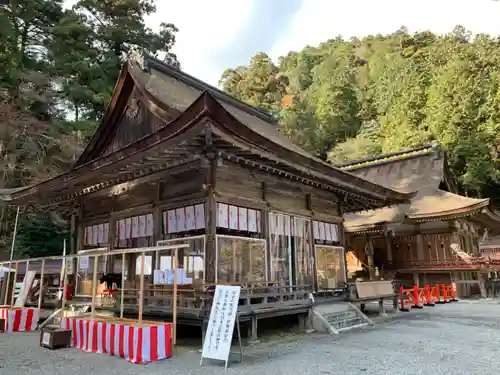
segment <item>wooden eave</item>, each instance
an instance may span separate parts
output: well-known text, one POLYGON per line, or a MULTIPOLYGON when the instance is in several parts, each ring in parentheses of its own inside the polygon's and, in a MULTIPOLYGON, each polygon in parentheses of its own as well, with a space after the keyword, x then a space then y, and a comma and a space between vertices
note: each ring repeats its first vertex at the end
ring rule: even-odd
POLYGON ((227 113, 209 93, 205 92, 184 112, 178 118, 156 132, 147 136, 112 154, 95 159, 68 172, 34 186, 23 189, 12 194, 12 201, 36 204, 41 201, 50 201, 54 203, 68 200, 133 179, 157 172, 161 169, 171 168, 190 160, 188 156, 194 157, 193 147, 203 147, 203 134, 209 129, 233 146, 232 151, 227 151, 228 156, 235 150, 245 150, 254 155, 274 163, 268 166, 279 173, 278 165, 288 169, 282 171, 290 177, 310 181, 332 190, 339 191, 356 199, 366 200, 368 206, 384 205, 392 200, 400 201, 406 199, 407 195, 394 192, 354 176, 331 169, 339 179, 321 173, 314 169, 309 160, 303 165, 291 163, 290 151, 284 150, 258 134, 255 134, 227 113), (259 147, 255 145, 254 141, 260 141, 259 147))
POLYGON ((113 95, 99 126, 86 147, 73 166, 73 170, 99 157, 99 153, 106 144, 109 138, 113 135, 119 120, 126 105, 128 99, 134 88, 139 92, 139 99, 144 106, 148 109, 149 113, 155 116, 167 124, 167 119, 172 115, 177 118, 181 115, 181 112, 167 106, 153 95, 149 91, 145 89, 145 83, 139 75, 135 74, 129 63, 125 61, 116 84, 113 95))

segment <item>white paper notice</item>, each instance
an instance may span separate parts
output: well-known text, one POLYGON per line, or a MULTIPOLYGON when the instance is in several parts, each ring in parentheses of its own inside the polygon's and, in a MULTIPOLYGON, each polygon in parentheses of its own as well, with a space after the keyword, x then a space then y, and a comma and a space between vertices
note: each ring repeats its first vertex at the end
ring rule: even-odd
POLYGON ((98 227, 98 243, 100 244, 105 243, 104 238, 104 224, 99 224, 98 227))
POLYGON ((229 208, 229 229, 238 230, 238 207, 236 206, 230 205, 229 208))
POLYGON ((91 232, 91 227, 85 227, 84 232, 84 245, 88 245, 90 244, 91 232))
POLYGON ((104 235, 104 239, 103 244, 107 244, 108 243, 109 233, 109 223, 105 223, 103 226, 104 235))
POLYGON ((183 207, 181 208, 176 209, 177 225, 177 230, 178 232, 182 232, 186 231, 186 215, 185 208, 183 207))
POLYGON ((125 219, 122 219, 118 221, 118 236, 119 240, 123 240, 127 239, 126 230, 126 226, 125 219))
POLYGON ((154 275, 153 280, 154 284, 158 285, 159 284, 166 284, 166 278, 165 271, 163 270, 154 270, 154 275))
POLYGON ((42 344, 45 345, 50 345, 50 338, 51 336, 49 332, 44 332, 42 338, 42 344))
POLYGON ((338 242, 339 240, 339 232, 338 228, 339 228, 337 224, 329 224, 331 225, 332 241, 334 242, 338 242))
MULTIPOLYGON (((251 232, 256 233, 257 231, 257 221, 256 210, 250 209, 248 209, 248 231, 251 232)), ((270 223, 272 229, 275 226, 273 222, 270 223)), ((273 230, 272 233, 274 233, 273 230)))
POLYGON ((229 208, 227 204, 222 203, 218 203, 218 211, 217 222, 217 226, 221 228, 228 228, 229 226, 229 208))
POLYGON ((239 230, 242 231, 248 231, 248 209, 243 207, 239 207, 238 214, 239 226, 239 230))
POLYGON ((126 218, 125 221, 125 237, 126 239, 130 239, 132 234, 132 218, 126 218))
POLYGON ((326 223, 325 226, 325 237, 326 241, 331 242, 332 240, 332 231, 331 233, 332 228, 330 223, 326 223))
POLYGON ((216 285, 214 297, 212 305, 207 329, 203 343, 202 358, 208 358, 218 360, 227 361, 229 356, 236 317, 241 287, 237 286, 216 285))
POLYGON ((319 239, 317 240, 321 239, 319 237, 319 225, 318 221, 313 221, 313 231, 314 239, 319 239))
POLYGON ((146 235, 146 216, 144 215, 142 215, 138 217, 138 237, 145 237, 146 235))
POLYGON ((195 206, 195 213, 196 219, 195 217, 196 225, 196 229, 204 229, 205 227, 205 205, 203 204, 199 204, 195 206))
POLYGON ((168 218, 167 211, 163 211, 162 214, 162 218, 163 232, 161 233, 166 234, 170 233, 169 231, 168 222, 168 218))
POLYGON ((185 210, 186 212, 186 230, 188 231, 196 229, 196 225, 195 210, 194 206, 187 206, 185 210))
MULTIPOLYGON (((152 271, 152 256, 146 255, 144 260, 144 275, 151 275, 152 271)), ((136 259, 136 275, 140 275, 141 271, 141 263, 142 263, 141 259, 142 255, 138 255, 136 259)))
POLYGON ((99 230, 99 226, 98 225, 94 225, 92 228, 92 240, 91 245, 97 245, 98 243, 99 230))
POLYGON ((135 216, 131 218, 132 221, 131 226, 132 224, 131 231, 131 238, 136 238, 140 237, 139 232, 139 217, 137 216, 135 216))
POLYGON ((78 268, 79 268, 82 270, 88 270, 89 268, 89 257, 85 255, 79 257, 78 260, 80 264, 78 268))
POLYGON ((148 236, 153 236, 154 232, 154 225, 153 214, 147 214, 146 217, 146 222, 145 235, 148 236))
POLYGON ((178 232, 177 227, 177 222, 176 211, 174 210, 169 210, 168 213, 168 233, 174 233, 178 232))

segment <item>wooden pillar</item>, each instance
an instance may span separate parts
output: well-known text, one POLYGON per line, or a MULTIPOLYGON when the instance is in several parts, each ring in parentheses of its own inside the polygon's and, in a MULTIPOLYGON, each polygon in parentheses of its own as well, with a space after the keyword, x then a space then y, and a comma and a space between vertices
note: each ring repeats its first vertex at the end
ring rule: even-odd
MULTIPOLYGON (((205 270, 204 275, 205 279, 205 283, 212 283, 216 282, 216 263, 217 255, 216 232, 217 204, 215 195, 216 183, 217 155, 213 150, 209 150, 203 162, 203 166, 206 172, 205 180, 206 182, 206 234, 205 265, 205 270)), ((210 144, 211 140, 206 142, 210 144)))
POLYGON ((370 280, 375 280, 375 272, 374 257, 374 253, 373 242, 371 238, 367 236, 366 238, 367 240, 365 247, 365 252, 367 256, 368 260, 368 266, 369 276, 370 280))
POLYGON ((385 234, 385 238, 386 254, 387 261, 390 265, 393 261, 392 246, 392 235, 390 232, 386 232, 385 234))
POLYGON ((419 262, 423 262, 425 258, 424 253, 424 239, 422 235, 421 234, 417 234, 416 236, 417 250, 417 261, 419 262))

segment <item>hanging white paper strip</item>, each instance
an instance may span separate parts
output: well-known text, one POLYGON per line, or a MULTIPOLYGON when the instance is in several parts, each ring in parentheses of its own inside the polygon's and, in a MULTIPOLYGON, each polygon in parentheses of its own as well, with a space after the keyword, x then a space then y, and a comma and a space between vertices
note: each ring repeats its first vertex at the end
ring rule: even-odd
POLYGON ((186 230, 188 231, 196 229, 196 222, 195 211, 194 206, 188 206, 185 208, 186 216, 186 230))
POLYGON ((85 227, 84 230, 84 245, 88 245, 90 244, 91 232, 90 234, 91 228, 92 227, 85 227))
POLYGON ((126 218, 125 221, 125 237, 126 239, 130 239, 131 238, 132 230, 132 219, 130 218, 126 218))
POLYGON ((92 228, 92 241, 91 245, 97 245, 98 243, 99 230, 99 226, 98 225, 94 225, 92 228))
POLYGON ((178 232, 182 232, 186 230, 186 213, 185 208, 178 208, 176 209, 177 225, 177 230, 178 232))
POLYGON ((118 226, 119 233, 119 240, 123 240, 127 239, 126 226, 125 218, 118 221, 119 227, 118 226))
POLYGON ((325 240, 329 242, 333 241, 332 240, 332 227, 330 223, 325 223, 325 240))
POLYGON ((163 233, 163 234, 167 234, 170 233, 169 230, 168 214, 167 211, 164 211, 162 214, 163 233))
POLYGON ((238 230, 238 207, 236 206, 230 205, 229 208, 229 229, 236 230, 238 230))
POLYGON ((168 210, 168 233, 176 233, 178 232, 177 225, 177 221, 176 210, 174 209, 172 210, 168 210))
POLYGON ((152 213, 146 215, 146 222, 145 235, 148 236, 153 236, 154 234, 154 222, 153 215, 152 213))
POLYGON ((103 244, 108 244, 109 234, 109 223, 105 223, 103 226, 104 234, 104 239, 103 244))
POLYGON ((222 203, 218 203, 218 209, 217 226, 221 228, 228 228, 229 226, 229 209, 227 204, 222 203))
POLYGON ((196 224, 195 228, 198 229, 204 229, 205 227, 205 205, 203 204, 197 204, 195 207, 195 216, 196 216, 195 220, 196 224))
POLYGON ((238 229, 241 231, 248 231, 248 209, 243 207, 239 207, 238 212, 238 229))
POLYGON ((142 237, 141 238, 146 236, 146 215, 140 215, 138 218, 138 237, 142 237))
POLYGON ((314 238, 319 240, 320 239, 319 236, 319 225, 318 221, 313 221, 313 232, 314 238))
POLYGON ((332 241, 335 242, 339 242, 339 228, 338 224, 329 224, 331 225, 332 241))
POLYGON ((256 229, 257 233, 261 233, 262 224, 261 223, 261 211, 259 210, 257 210, 256 213, 257 228, 256 229))
MULTIPOLYGON (((257 231, 257 211, 252 209, 248 209, 248 231, 254 233, 258 232, 257 231)), ((274 226, 272 222, 272 224, 272 229, 274 226)))
POLYGON ((104 224, 99 224, 98 227, 98 243, 101 244, 105 243, 104 236, 104 224))
POLYGON ((139 217, 137 216, 135 216, 131 218, 131 238, 136 238, 140 237, 139 232, 139 217))

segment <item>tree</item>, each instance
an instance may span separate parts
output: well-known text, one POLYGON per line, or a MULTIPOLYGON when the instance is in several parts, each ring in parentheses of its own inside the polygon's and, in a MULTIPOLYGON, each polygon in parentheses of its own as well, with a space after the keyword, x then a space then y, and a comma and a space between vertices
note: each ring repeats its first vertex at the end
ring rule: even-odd
POLYGON ((40 213, 38 214, 31 214, 19 221, 19 230, 16 239, 16 258, 27 258, 53 256, 62 255, 64 239, 69 240, 69 233, 67 229, 66 221, 61 221, 46 213, 40 213))
MULTIPOLYGON (((173 24, 162 24, 158 32, 154 32, 146 26, 144 18, 156 10, 152 0, 107 0, 101 1, 79 0, 72 9, 63 9, 63 0, 12 0, 8 6, 0 8, 0 161, 3 173, 0 183, 0 188, 16 187, 38 182, 68 169, 79 155, 85 142, 94 132, 110 100, 119 71, 128 51, 133 47, 154 55, 165 53, 165 61, 176 67, 180 67, 176 57, 171 52, 177 30, 173 24)), ((43 227, 53 234, 56 226, 67 227, 67 216, 65 212, 54 211, 52 215, 38 215, 28 212, 23 224, 26 228, 43 227)), ((15 210, 0 207, 0 252, 8 247, 13 227, 15 210)), ((37 246, 33 245, 33 249, 46 247, 42 237, 37 246)), ((30 235, 33 241, 37 238, 30 235)))
MULTIPOLYGON (((274 111, 279 108, 280 125, 284 133, 310 152, 335 163, 339 163, 420 145, 435 140, 447 149, 452 172, 459 180, 465 193, 470 195, 490 197, 500 203, 500 76, 497 69, 500 64, 500 40, 486 35, 474 36, 463 27, 457 26, 448 34, 440 36, 428 31, 412 34, 404 27, 389 35, 374 35, 359 39, 344 40, 340 37, 326 41, 316 47, 308 46, 301 51, 291 52, 280 58, 277 67, 266 57, 266 69, 260 68, 258 75, 255 68, 261 66, 252 60, 249 65, 227 70, 223 76, 222 88, 250 104, 263 106, 274 111), (278 93, 271 84, 266 92, 255 90, 256 84, 263 82, 262 77, 285 77, 278 93)), ((262 54, 257 54, 254 59, 264 61, 262 54)))
POLYGON ((178 30, 173 24, 161 23, 159 32, 154 32, 145 25, 145 17, 155 12, 156 8, 153 0, 79 0, 71 10, 66 12, 65 16, 54 30, 57 42, 52 49, 56 70, 63 73, 61 96, 69 103, 76 120, 87 119, 96 121, 102 117, 111 97, 122 64, 131 48, 138 48, 145 52, 156 56, 161 52, 165 54, 165 61, 178 68, 180 67, 176 57, 171 51, 175 41, 175 34, 178 30))

